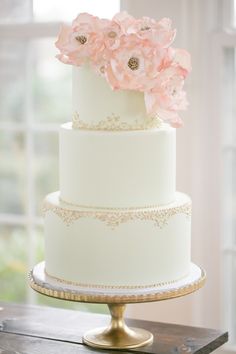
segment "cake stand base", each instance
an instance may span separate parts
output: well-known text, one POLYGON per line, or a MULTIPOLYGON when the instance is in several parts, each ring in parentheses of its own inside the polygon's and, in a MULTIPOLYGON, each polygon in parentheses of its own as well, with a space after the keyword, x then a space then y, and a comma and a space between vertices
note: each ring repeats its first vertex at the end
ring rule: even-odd
POLYGON ((93 330, 88 331, 83 337, 83 342, 89 346, 98 348, 121 349, 135 348, 150 344, 151 344, 153 340, 153 335, 148 331, 142 329, 136 328, 130 328, 125 324, 123 315, 125 309, 125 305, 121 304, 108 304, 109 309, 111 314, 111 322, 109 327, 98 328, 93 330))
POLYGON ((108 349, 129 349, 151 344, 153 340, 153 335, 149 332, 145 330, 137 328, 130 328, 125 324, 124 317, 124 312, 126 304, 147 302, 164 300, 178 297, 189 294, 199 289, 204 285, 206 276, 205 271, 192 263, 190 271, 188 275, 182 279, 174 282, 166 283, 160 283, 159 285, 144 287, 131 287, 127 288, 119 287, 96 287, 81 285, 63 281, 49 276, 45 271, 45 262, 41 262, 35 266, 29 275, 30 285, 35 291, 48 296, 64 300, 91 303, 102 303, 108 305, 111 315, 111 320, 110 325, 106 328, 99 328, 91 330, 84 334, 83 338, 83 342, 92 347, 108 349))

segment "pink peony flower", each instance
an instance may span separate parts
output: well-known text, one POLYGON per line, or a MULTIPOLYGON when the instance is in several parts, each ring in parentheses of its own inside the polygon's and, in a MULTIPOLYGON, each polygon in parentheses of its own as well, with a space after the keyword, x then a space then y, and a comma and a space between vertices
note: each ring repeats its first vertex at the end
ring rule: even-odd
POLYGON ((133 16, 129 15, 126 11, 121 11, 123 12, 118 13, 113 17, 112 21, 118 24, 124 34, 128 34, 128 29, 133 25, 135 21, 137 21, 133 16))
POLYGON ((181 120, 177 113, 178 110, 186 110, 188 102, 187 104, 186 94, 183 90, 184 81, 184 77, 182 69, 178 67, 169 67, 158 74, 157 78, 156 78, 154 87, 150 90, 145 92, 145 102, 148 114, 153 115, 158 115, 162 119, 169 122, 174 126, 180 126, 182 121, 181 120))
POLYGON ((66 57, 68 58, 68 62, 72 63, 75 65, 81 65, 89 58, 94 57, 98 57, 104 47, 103 41, 103 37, 99 29, 101 22, 98 18, 88 14, 82 13, 74 20, 71 27, 63 26, 59 35, 58 42, 57 40, 56 45, 60 50, 64 57, 59 57, 60 60, 66 57))
POLYGON ((91 56, 91 64, 94 69, 99 75, 104 76, 108 61, 110 60, 112 53, 112 52, 120 46, 121 36, 122 38, 123 33, 120 27, 116 22, 107 20, 107 22, 103 22, 103 23, 100 29, 103 37, 103 47, 101 52, 100 50, 100 53, 99 58, 97 55, 91 56))
POLYGON ((109 23, 103 29, 103 34, 104 44, 107 50, 113 50, 118 48, 120 44, 120 41, 121 37, 124 33, 121 28, 119 24, 114 21, 109 21, 109 23))
POLYGON ((90 63, 94 71, 107 80, 112 89, 134 90, 144 92, 145 102, 148 114, 156 115, 176 127, 183 124, 177 112, 186 108, 187 104, 186 95, 183 89, 184 80, 191 70, 191 62, 189 53, 184 50, 171 47, 176 31, 171 28, 171 21, 165 17, 159 21, 146 17, 137 20, 126 12, 122 12, 115 15, 112 20, 100 19, 87 13, 79 14, 70 26, 64 24, 61 28, 58 39, 55 43, 60 52, 56 57, 64 63, 72 65, 81 65, 86 62, 90 63))
POLYGON ((137 35, 140 39, 149 41, 155 45, 158 45, 166 48, 170 46, 174 39, 176 34, 176 30, 171 30, 171 19, 164 18, 158 22, 148 17, 144 17, 134 21, 128 29, 128 33, 132 33, 137 35))
POLYGON ((82 34, 93 32, 99 29, 99 25, 103 20, 98 18, 98 17, 91 15, 87 13, 81 13, 73 20, 72 25, 72 29, 79 28, 82 34))
POLYGON ((122 38, 120 47, 112 53, 110 60, 107 65, 106 74, 106 78, 110 85, 114 89, 124 89, 144 91, 144 90, 149 89, 153 86, 153 81, 162 67, 162 63, 166 53, 166 50, 162 48, 156 48, 144 42, 142 42, 134 35, 128 35, 122 38))
POLYGON ((91 63, 96 72, 101 72, 103 75, 104 68, 107 67, 107 63, 110 59, 113 51, 119 47, 120 45, 121 38, 123 34, 123 33, 119 25, 115 22, 106 20, 102 25, 100 29, 100 30, 102 37, 103 44, 102 51, 100 51, 100 53, 99 57, 95 55, 91 57, 91 63))

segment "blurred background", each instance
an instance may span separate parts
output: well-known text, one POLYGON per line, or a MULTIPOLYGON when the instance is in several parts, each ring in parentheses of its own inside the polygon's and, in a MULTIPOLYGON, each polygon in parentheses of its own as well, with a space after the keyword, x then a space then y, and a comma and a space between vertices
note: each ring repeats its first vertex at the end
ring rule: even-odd
POLYGON ((236 352, 236 168, 236 86, 236 0, 93 0, 0 0, 0 301, 43 304, 101 312, 107 312, 104 306, 73 304, 46 298, 33 292, 27 284, 27 271, 43 258, 44 248, 43 222, 41 210, 42 200, 47 193, 58 190, 58 125, 71 119, 71 68, 55 60, 56 50, 54 44, 61 22, 70 22, 80 12, 87 12, 100 16, 110 18, 121 9, 137 17, 148 16, 158 19, 165 17, 171 18, 177 31, 175 46, 185 48, 192 54, 193 71, 185 83, 190 103, 188 111, 183 114, 185 127, 177 132, 177 189, 191 195, 193 201, 192 260, 206 269, 208 275, 207 284, 201 291, 183 298, 165 302, 128 306, 127 316, 151 320, 226 329, 230 330, 230 344, 220 351, 226 353, 236 352))

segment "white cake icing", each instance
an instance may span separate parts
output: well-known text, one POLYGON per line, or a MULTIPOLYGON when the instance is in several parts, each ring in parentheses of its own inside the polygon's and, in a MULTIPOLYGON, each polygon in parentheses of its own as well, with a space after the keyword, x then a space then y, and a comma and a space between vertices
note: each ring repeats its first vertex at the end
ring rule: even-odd
POLYGON ((104 20, 85 13, 79 14, 71 24, 62 26, 56 45, 59 50, 58 59, 65 63, 73 65, 73 111, 72 122, 63 124, 60 129, 59 150, 60 172, 59 170, 60 191, 48 195, 44 203, 45 221, 45 268, 47 273, 59 281, 96 287, 111 287, 109 291, 116 287, 136 287, 153 286, 176 281, 188 275, 191 265, 191 201, 189 197, 176 191, 175 156, 175 127, 179 127, 183 124, 178 112, 187 108, 186 94, 183 89, 184 81, 191 68, 190 54, 185 50, 171 47, 176 32, 171 27, 171 21, 166 18, 156 21, 146 17, 138 20, 124 12, 114 16, 112 20, 104 20))
POLYGON ((74 109, 79 113, 72 123, 63 124, 60 129, 59 149, 60 161, 60 191, 47 196, 45 203, 45 251, 46 271, 50 276, 58 278, 62 281, 90 285, 111 287, 128 286, 137 287, 175 281, 188 274, 190 266, 191 222, 190 210, 192 201, 186 195, 176 192, 175 181, 175 129, 164 123, 154 124, 154 128, 150 129, 150 122, 145 115, 142 94, 128 91, 113 92, 102 79, 87 69, 74 69, 74 109), (104 119, 113 113, 119 116, 118 121, 104 119))
POLYGON ((61 126, 60 133, 60 182, 61 200, 82 206, 121 208, 138 207, 166 204, 174 201, 175 195, 175 129, 166 124, 157 129, 142 131, 117 132, 87 131, 72 128, 70 122, 61 126))
POLYGON ((104 78, 93 72, 88 64, 81 67, 73 67, 73 90, 72 88, 73 96, 73 112, 77 112, 80 120, 84 125, 84 127, 94 127, 102 121, 112 118, 117 117, 120 123, 127 123, 130 125, 136 125, 140 127, 145 126, 147 120, 147 116, 144 101, 144 94, 140 92, 124 90, 113 91, 107 83, 104 78))
POLYGON ((190 214, 191 202, 188 196, 177 192, 175 202, 162 207, 133 210, 105 210, 89 208, 81 208, 69 206, 59 201, 59 192, 47 196, 45 205, 46 215, 45 226, 46 248, 46 269, 47 273, 62 280, 76 282, 89 285, 122 286, 140 286, 157 284, 161 282, 171 282, 187 275, 190 267, 191 218, 190 214), (109 223, 110 218, 116 219, 115 226, 109 223))

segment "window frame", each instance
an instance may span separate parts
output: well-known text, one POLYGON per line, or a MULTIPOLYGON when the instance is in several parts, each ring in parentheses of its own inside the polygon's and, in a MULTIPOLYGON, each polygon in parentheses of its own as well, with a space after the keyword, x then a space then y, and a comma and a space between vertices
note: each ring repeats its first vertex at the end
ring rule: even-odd
MULTIPOLYGON (((220 238, 219 242, 220 256, 220 282, 217 290, 220 295, 220 306, 221 326, 234 335, 232 335, 234 342, 231 341, 218 351, 224 354, 230 354, 235 353, 236 347, 236 337, 235 328, 232 327, 233 306, 232 293, 232 286, 233 272, 228 260, 228 255, 230 254, 236 257, 236 248, 233 244, 230 236, 225 234, 225 219, 227 212, 230 208, 230 205, 224 201, 225 194, 224 173, 225 172, 223 168, 226 157, 226 153, 229 149, 235 153, 236 145, 233 141, 229 141, 224 135, 224 124, 225 114, 224 109, 225 103, 224 98, 224 85, 222 84, 225 73, 225 49, 236 49, 236 29, 225 25, 226 23, 224 20, 222 29, 216 31, 211 34, 211 75, 210 75, 213 80, 209 86, 214 90, 214 94, 212 96, 211 108, 210 113, 216 117, 216 127, 214 130, 217 135, 217 139, 219 146, 220 156, 219 154, 218 174, 220 182, 219 195, 222 204, 218 207, 220 219, 220 238)), ((232 19, 229 15, 227 18, 232 21, 232 19)), ((231 23, 227 22, 229 26, 231 23)))
MULTIPOLYGON (((24 23, 0 24, 0 40, 15 39, 23 40, 29 43, 27 53, 26 52, 27 70, 25 76, 26 88, 24 94, 24 107, 25 119, 20 122, 14 122, 0 121, 0 131, 5 132, 20 132, 24 134, 25 140, 26 172, 26 203, 27 207, 24 215, 19 215, 8 213, 0 213, 0 224, 7 225, 19 225, 24 226, 29 238, 29 247, 27 251, 28 265, 28 269, 34 266, 35 262, 34 241, 35 243, 35 227, 43 225, 43 218, 41 217, 35 216, 34 208, 35 204, 34 185, 33 164, 34 155, 33 136, 35 132, 58 132, 58 124, 48 123, 39 123, 32 119, 33 115, 32 102, 31 78, 32 60, 31 41, 39 39, 44 39, 57 36, 60 23, 58 22, 39 23, 31 21, 31 22, 24 23)), ((36 303, 36 294, 31 291, 30 287, 27 287, 27 302, 32 303, 36 303)))

